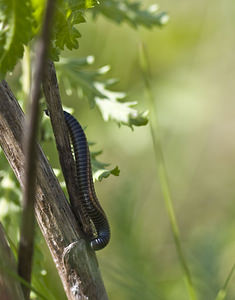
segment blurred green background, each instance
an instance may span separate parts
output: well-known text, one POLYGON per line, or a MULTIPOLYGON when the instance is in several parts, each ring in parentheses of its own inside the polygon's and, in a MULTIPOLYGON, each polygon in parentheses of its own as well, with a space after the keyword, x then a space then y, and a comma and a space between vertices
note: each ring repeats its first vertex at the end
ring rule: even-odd
MULTIPOLYGON (((151 30, 141 29, 136 31, 125 25, 119 27, 100 17, 97 22, 84 27, 81 45, 78 55, 95 54, 97 67, 107 63, 112 66, 112 75, 120 79, 119 88, 128 92, 131 99, 139 101, 140 108, 147 108, 146 94, 138 60, 138 49, 140 40, 144 42, 148 51, 152 74, 152 86, 157 107, 164 152, 175 209, 181 233, 182 244, 193 275, 193 279, 198 291, 199 299, 215 299, 217 292, 222 286, 234 262, 235 244, 234 234, 235 224, 234 180, 235 176, 235 100, 235 61, 234 57, 235 45, 235 1, 175 1, 158 1, 160 8, 169 12, 170 22, 164 28, 151 30)), ((114 123, 104 126, 98 113, 91 111, 88 116, 82 113, 83 123, 88 123, 88 135, 91 140, 96 140, 100 146, 104 145, 104 160, 120 166, 121 172, 119 178, 111 178, 104 182, 96 184, 96 189, 109 217, 112 228, 112 239, 109 247, 98 254, 101 269, 111 299, 168 299, 179 300, 188 299, 187 291, 180 267, 155 169, 155 161, 149 127, 136 128, 134 132, 124 127, 118 128, 114 123)), ((235 277, 229 286, 227 299, 235 299, 235 277)))
MULTIPOLYGON (((95 66, 100 67, 107 64, 111 66, 111 76, 121 79, 114 89, 127 92, 131 100, 139 102, 139 111, 149 108, 139 62, 139 43, 144 42, 148 52, 152 75, 152 85, 159 122, 163 148, 175 210, 180 229, 182 245, 191 270, 199 298, 203 300, 215 299, 235 261, 235 241, 234 237, 235 221, 235 103, 234 99, 235 89, 235 4, 234 0, 220 1, 188 1, 158 0, 161 9, 167 11, 170 17, 169 23, 161 29, 157 28, 150 30, 142 28, 135 30, 124 24, 119 26, 100 16, 95 22, 87 13, 87 23, 80 26, 82 34, 79 50, 66 55, 82 57, 89 55, 95 55, 95 66)), ((114 122, 104 123, 98 109, 89 110, 89 104, 72 96, 68 97, 61 86, 63 105, 75 108, 75 114, 83 126, 87 126, 86 133, 89 140, 98 143, 91 148, 96 150, 103 149, 101 160, 120 166, 120 177, 111 176, 106 180, 96 183, 96 191, 110 221, 112 233, 112 238, 109 246, 97 254, 101 270, 110 300, 148 299, 179 300, 189 299, 187 290, 176 252, 166 211, 156 172, 156 165, 149 126, 136 127, 133 132, 126 126, 119 128, 114 122)), ((43 257, 50 270, 46 277, 48 284, 54 291, 55 299, 65 299, 57 277, 56 284, 54 277, 56 272, 48 258, 43 257)), ((227 300, 235 300, 235 276, 229 284, 227 300)), ((48 155, 52 158, 54 149, 51 145, 43 145, 48 155)), ((58 168, 58 162, 52 160, 52 164, 58 168)), ((154 2, 142 1, 145 6, 154 2)), ((38 236, 39 244, 46 247, 38 236)))

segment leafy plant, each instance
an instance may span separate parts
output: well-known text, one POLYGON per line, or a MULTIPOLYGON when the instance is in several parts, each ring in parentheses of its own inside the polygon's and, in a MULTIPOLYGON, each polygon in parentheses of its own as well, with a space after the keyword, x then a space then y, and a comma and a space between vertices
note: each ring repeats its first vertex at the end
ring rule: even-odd
POLYGON ((32 5, 31 1, 25 1, 21 2, 16 0, 10 1, 5 0, 1 0, 0 3, 0 43, 0 78, 4 76, 7 71, 11 71, 15 65, 19 58, 23 56, 24 49, 24 45, 28 44, 33 37, 34 21, 33 14, 32 5))
MULTIPOLYGON (((160 27, 168 21, 167 13, 157 11, 157 6, 151 6, 144 10, 138 2, 106 0, 99 3, 95 0, 58 0, 56 4, 50 48, 50 60, 57 61, 56 66, 59 80, 64 86, 68 96, 75 91, 84 98, 88 99, 91 107, 97 107, 101 113, 104 121, 113 120, 119 125, 125 125, 130 127, 147 125, 147 111, 139 112, 135 107, 138 103, 129 99, 124 92, 113 91, 112 87, 118 80, 105 77, 110 69, 107 65, 96 70, 87 70, 94 60, 93 56, 89 56, 75 59, 61 57, 61 52, 66 49, 71 50, 79 48, 78 40, 81 36, 78 25, 85 22, 85 13, 90 12, 95 19, 100 14, 119 24, 125 22, 135 28, 142 26, 149 28, 156 26, 160 27)), ((30 59, 34 56, 35 42, 40 32, 46 4, 46 0, 28 0, 24 1, 12 0, 0 0, 0 79, 6 78, 10 74, 17 75, 18 80, 17 84, 22 83, 22 77, 29 81, 31 76, 25 76, 25 61, 21 60, 26 53, 30 59), (22 66, 20 70, 14 67, 18 64, 22 66)), ((0 180, 1 188, 0 192, 1 210, 0 219, 6 229, 14 253, 17 250, 21 201, 21 191, 15 177, 7 164, 2 152, 0 152, 0 180)), ((43 259, 44 253, 42 247, 36 247, 33 284, 43 295, 47 299, 58 299, 59 293, 55 295, 47 286, 45 278, 47 271, 46 263, 43 259)), ((97 157, 102 151, 91 152, 91 158, 94 180, 101 180, 111 175, 119 176, 119 170, 118 166, 108 170, 108 164, 98 161, 97 157)), ((53 136, 48 121, 43 117, 41 127, 41 136, 43 141, 50 141, 53 136)), ((21 86, 21 90, 15 91, 22 96, 25 89, 21 86)), ((37 298, 37 289, 31 296, 37 298)), ((65 182, 59 176, 62 187, 65 182)), ((39 245, 42 236, 37 235, 39 245)), ((25 100, 21 107, 26 107, 25 100)))
POLYGON ((168 22, 169 16, 164 12, 159 12, 157 4, 150 5, 147 9, 142 9, 141 2, 133 2, 125 0, 120 1, 116 0, 103 0, 100 5, 95 7, 93 11, 93 15, 95 18, 99 14, 103 15, 109 19, 119 24, 123 22, 127 22, 129 24, 133 27, 136 28, 140 26, 144 26, 148 28, 151 28, 155 26, 161 26, 168 22))
POLYGON ((102 75, 106 74, 110 70, 109 66, 105 66, 93 71, 84 70, 84 67, 86 67, 94 62, 94 58, 91 56, 88 57, 79 59, 61 59, 59 63, 56 64, 60 81, 64 83, 65 88, 68 95, 71 95, 72 91, 76 89, 78 96, 83 97, 85 96, 89 101, 91 107, 97 105, 105 121, 113 120, 119 125, 123 124, 132 127, 146 125, 148 121, 147 116, 147 111, 140 113, 132 107, 138 103, 136 102, 122 102, 127 95, 123 92, 116 92, 109 89, 117 80, 112 78, 107 80, 102 80, 102 75))
MULTIPOLYGON (((70 50, 77 49, 79 45, 78 40, 81 36, 77 28, 78 24, 85 22, 84 11, 89 8, 94 8, 91 12, 95 17, 99 13, 103 14, 107 16, 118 23, 127 21, 135 27, 140 26, 145 26, 149 27, 162 25, 167 21, 167 17, 166 13, 156 13, 158 6, 151 6, 145 10, 141 9, 140 3, 133 3, 126 1, 103 1, 99 6, 97 0, 67 0, 65 1, 59 0, 56 6, 51 43, 51 58, 57 61, 60 60, 57 64, 57 68, 60 81, 63 81, 68 95, 72 89, 77 89, 79 95, 83 94, 90 102, 91 108, 95 105, 98 107, 105 121, 114 120, 119 125, 123 124, 132 127, 146 125, 148 121, 147 116, 147 111, 141 112, 134 108, 138 102, 126 99, 126 93, 113 91, 109 88, 118 80, 112 78, 103 80, 102 75, 106 74, 110 68, 106 66, 94 71, 87 71, 83 69, 94 62, 94 58, 90 56, 83 58, 74 59, 68 58, 59 58, 60 52, 66 48, 70 50)), ((13 0, 14 1, 1 0, 0 21, 1 26, 0 39, 0 78, 3 78, 7 72, 12 71, 18 60, 23 56, 24 50, 24 46, 30 46, 40 30, 45 4, 45 0, 37 0, 27 1, 19 5, 19 1, 13 0)), ((117 168, 110 171, 104 171, 104 167, 108 164, 101 164, 94 161, 93 165, 98 176, 99 180, 109 174, 118 174, 117 168), (99 165, 102 169, 97 169, 99 165)))

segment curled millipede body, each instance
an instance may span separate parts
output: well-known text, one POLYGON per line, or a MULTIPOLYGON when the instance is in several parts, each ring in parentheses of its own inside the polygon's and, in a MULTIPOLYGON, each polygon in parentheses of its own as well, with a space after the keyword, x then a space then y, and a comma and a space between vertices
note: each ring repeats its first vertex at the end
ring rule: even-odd
POLYGON ((81 126, 77 120, 71 115, 68 112, 64 111, 64 115, 66 124, 69 130, 74 152, 76 165, 76 169, 79 186, 81 192, 82 204, 86 212, 93 223, 95 227, 97 233, 97 237, 93 238, 90 243, 91 247, 95 250, 99 250, 105 247, 108 243, 110 239, 110 230, 107 218, 101 206, 100 205, 96 195, 93 182, 89 148, 85 134, 81 126))

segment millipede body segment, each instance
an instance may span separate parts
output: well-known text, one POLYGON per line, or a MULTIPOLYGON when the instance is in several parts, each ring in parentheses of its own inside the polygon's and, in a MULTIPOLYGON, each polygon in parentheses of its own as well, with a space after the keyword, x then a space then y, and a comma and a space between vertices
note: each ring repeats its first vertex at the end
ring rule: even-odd
POLYGON ((77 120, 71 115, 65 111, 64 112, 65 121, 69 131, 74 152, 76 165, 76 171, 82 200, 82 204, 86 212, 93 223, 97 232, 97 236, 92 239, 90 243, 91 247, 95 250, 99 250, 105 247, 108 243, 110 239, 110 230, 107 218, 101 206, 100 205, 96 195, 93 182, 89 148, 85 134, 81 126, 77 120))

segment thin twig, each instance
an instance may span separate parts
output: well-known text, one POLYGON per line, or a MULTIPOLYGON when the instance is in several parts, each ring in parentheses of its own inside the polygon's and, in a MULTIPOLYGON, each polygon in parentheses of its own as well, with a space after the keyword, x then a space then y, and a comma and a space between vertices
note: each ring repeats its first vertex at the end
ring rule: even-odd
MULTIPOLYGON (((32 262, 33 252, 34 228, 34 208, 35 198, 36 176, 37 159, 36 142, 38 128, 39 110, 40 89, 47 55, 50 37, 50 29, 52 22, 55 0, 48 0, 45 12, 41 35, 37 44, 35 71, 32 83, 31 100, 29 111, 29 115, 26 123, 24 140, 25 150, 25 174, 24 181, 25 181, 23 193, 23 207, 21 229, 19 249, 18 260, 18 272, 20 276, 30 283, 31 279, 32 262)), ((26 286, 22 285, 22 288, 26 299, 28 299, 30 291, 26 286)))
POLYGON ((157 162, 156 167, 165 203, 171 226, 171 228, 179 260, 181 266, 185 277, 188 288, 189 294, 191 300, 197 300, 196 292, 192 281, 192 277, 181 245, 180 236, 179 230, 175 214, 170 189, 166 167, 163 153, 162 148, 160 136, 157 116, 157 112, 155 108, 155 103, 154 98, 151 87, 151 80, 150 67, 146 50, 143 44, 141 44, 140 52, 141 58, 141 69, 143 73, 143 77, 146 89, 148 96, 150 112, 150 127, 152 139, 156 161, 157 162))

